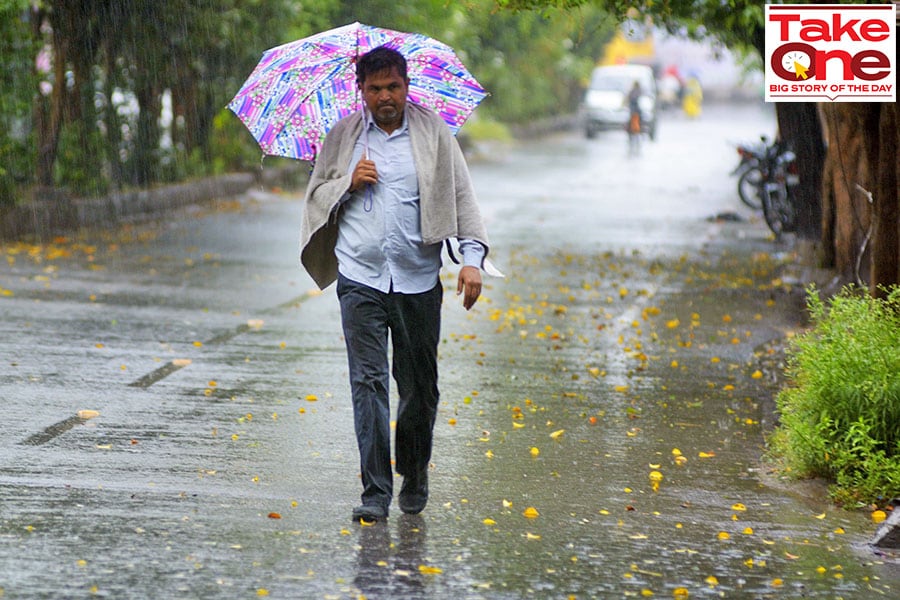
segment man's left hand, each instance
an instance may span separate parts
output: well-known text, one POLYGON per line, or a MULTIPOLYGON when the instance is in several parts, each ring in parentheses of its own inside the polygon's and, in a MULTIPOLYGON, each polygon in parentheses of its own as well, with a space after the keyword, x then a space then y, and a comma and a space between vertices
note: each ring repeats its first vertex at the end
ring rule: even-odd
POLYGON ((480 271, 477 267, 471 266, 463 266, 460 270, 458 278, 457 295, 463 294, 463 306, 468 311, 476 302, 481 294, 482 284, 482 280, 480 271))

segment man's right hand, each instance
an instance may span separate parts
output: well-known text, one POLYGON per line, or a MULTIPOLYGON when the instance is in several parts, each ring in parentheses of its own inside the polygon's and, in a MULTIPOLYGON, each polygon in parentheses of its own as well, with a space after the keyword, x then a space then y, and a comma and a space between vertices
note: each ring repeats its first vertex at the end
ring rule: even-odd
POLYGON ((377 172, 373 161, 363 158, 358 162, 351 175, 351 183, 348 191, 352 193, 362 189, 365 185, 377 183, 377 172))

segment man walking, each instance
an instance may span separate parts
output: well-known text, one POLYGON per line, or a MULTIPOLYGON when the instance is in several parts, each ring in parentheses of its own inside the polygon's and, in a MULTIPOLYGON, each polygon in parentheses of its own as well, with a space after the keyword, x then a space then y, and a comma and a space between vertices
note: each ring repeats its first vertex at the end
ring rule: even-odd
POLYGON ((354 417, 363 483, 362 504, 352 511, 353 520, 377 521, 387 518, 393 496, 390 436, 389 378, 392 373, 398 387, 395 451, 397 472, 404 477, 398 500, 401 511, 414 515, 424 510, 428 497, 428 466, 432 451, 432 434, 439 401, 437 359, 443 290, 439 280, 442 242, 456 236, 463 258, 456 289, 468 311, 481 294, 481 268, 489 246, 464 157, 446 123, 430 110, 407 102, 408 84, 406 61, 397 51, 381 46, 359 58, 356 77, 367 109, 340 120, 326 137, 309 181, 301 230, 301 262, 321 289, 336 281, 348 358, 354 417), (388 333, 393 349, 392 367, 388 368, 388 333))

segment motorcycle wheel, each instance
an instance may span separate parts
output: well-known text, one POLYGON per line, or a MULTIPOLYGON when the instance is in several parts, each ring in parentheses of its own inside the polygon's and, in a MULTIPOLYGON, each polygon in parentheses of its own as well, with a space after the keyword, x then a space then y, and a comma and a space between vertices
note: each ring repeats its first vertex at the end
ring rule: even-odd
POLYGON ((788 197, 786 187, 777 185, 770 185, 763 188, 763 198, 762 207, 765 220, 770 229, 778 239, 784 233, 793 231, 795 227, 795 215, 793 206, 788 197))
POLYGON ((763 176, 761 171, 758 166, 753 166, 743 172, 739 177, 737 186, 739 197, 744 204, 749 207, 757 210, 763 207, 760 198, 760 187, 763 176))

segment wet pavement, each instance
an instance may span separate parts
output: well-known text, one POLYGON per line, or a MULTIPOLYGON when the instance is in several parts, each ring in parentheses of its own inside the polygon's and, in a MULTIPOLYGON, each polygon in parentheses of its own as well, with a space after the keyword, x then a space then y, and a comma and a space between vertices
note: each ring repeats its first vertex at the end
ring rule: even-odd
POLYGON ((733 144, 774 130, 774 117, 767 108, 710 106, 697 122, 664 114, 656 143, 645 142, 639 157, 629 157, 624 133, 610 132, 590 141, 571 131, 512 147, 485 147, 471 166, 492 238, 493 256, 507 278, 488 280, 483 299, 467 314, 455 294, 455 269, 446 269, 441 369, 442 400, 430 477, 431 501, 422 516, 403 516, 395 505, 388 523, 367 527, 349 522, 360 491, 344 352, 334 288, 319 294, 297 264, 298 196, 263 192, 188 212, 158 227, 137 226, 49 246, 6 245, 0 265, 0 392, 4 401, 4 435, 0 447, 0 594, 5 598, 618 598, 627 596, 762 598, 897 596, 900 570, 865 546, 875 529, 865 513, 836 509, 822 496, 782 482, 760 462, 778 383, 776 346, 800 325, 802 296, 782 278, 792 248, 773 241, 760 217, 740 204, 735 190, 733 144))

